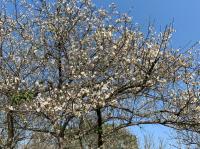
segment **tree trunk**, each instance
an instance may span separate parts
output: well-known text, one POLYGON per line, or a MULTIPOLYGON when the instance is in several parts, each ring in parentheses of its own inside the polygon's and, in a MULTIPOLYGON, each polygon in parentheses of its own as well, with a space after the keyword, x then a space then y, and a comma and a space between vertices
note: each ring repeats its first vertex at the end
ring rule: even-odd
POLYGON ((63 138, 59 138, 58 141, 58 145, 59 149, 63 149, 64 147, 64 142, 63 138))
POLYGON ((102 135, 103 133, 102 124, 102 120, 101 109, 99 108, 96 109, 97 119, 97 127, 98 125, 97 129, 98 141, 97 139, 98 148, 102 149, 103 145, 102 135))
POLYGON ((12 148, 13 144, 14 139, 13 141, 14 137, 14 127, 13 118, 12 111, 8 111, 7 116, 7 123, 8 131, 7 146, 9 149, 10 149, 14 148, 13 147, 12 148))

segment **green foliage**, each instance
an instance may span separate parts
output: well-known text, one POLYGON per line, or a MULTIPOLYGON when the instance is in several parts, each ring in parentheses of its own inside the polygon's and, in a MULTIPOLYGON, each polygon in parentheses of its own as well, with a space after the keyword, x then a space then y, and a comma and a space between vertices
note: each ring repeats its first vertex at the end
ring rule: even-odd
POLYGON ((31 91, 20 91, 12 95, 11 100, 12 105, 18 105, 26 101, 31 101, 33 99, 34 95, 35 94, 31 91))

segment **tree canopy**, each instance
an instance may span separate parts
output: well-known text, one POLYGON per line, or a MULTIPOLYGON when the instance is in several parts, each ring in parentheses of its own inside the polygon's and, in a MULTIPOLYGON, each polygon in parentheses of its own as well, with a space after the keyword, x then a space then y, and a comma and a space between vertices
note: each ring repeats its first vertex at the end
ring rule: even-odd
POLYGON ((199 57, 200 51, 196 47, 198 43, 189 49, 183 50, 171 48, 170 41, 173 30, 172 25, 167 26, 163 32, 157 34, 151 25, 148 29, 148 33, 143 33, 127 14, 119 13, 115 5, 111 4, 108 9, 99 9, 89 0, 12 0, 1 1, 0 24, 0 73, 1 117, 0 121, 2 146, 9 148, 14 148, 21 142, 29 142, 36 133, 48 135, 51 141, 59 148, 68 148, 69 137, 72 142, 85 137, 92 138, 92 142, 96 142, 96 148, 103 148, 111 141, 110 134, 119 132, 126 127, 144 124, 160 124, 174 128, 191 130, 199 133, 200 129, 200 104, 199 96, 200 74, 199 57), (94 133, 97 137, 93 138, 94 133))

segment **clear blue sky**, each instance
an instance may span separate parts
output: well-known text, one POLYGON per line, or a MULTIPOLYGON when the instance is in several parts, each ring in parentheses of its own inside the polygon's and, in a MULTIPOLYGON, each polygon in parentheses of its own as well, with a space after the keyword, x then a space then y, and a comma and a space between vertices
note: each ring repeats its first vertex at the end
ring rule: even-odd
MULTIPOLYGON (((172 47, 182 48, 186 48, 190 46, 195 42, 200 40, 200 0, 92 0, 96 5, 102 7, 106 7, 113 2, 117 4, 118 8, 121 12, 127 12, 131 10, 130 16, 132 16, 134 23, 138 23, 142 28, 142 30, 146 31, 149 22, 154 23, 155 27, 158 32, 166 27, 165 26, 173 21, 173 24, 176 31, 173 36, 172 41, 172 47)), ((153 134, 154 137, 157 141, 160 137, 166 139, 166 142, 169 142, 169 136, 172 132, 171 130, 161 126, 155 126, 149 125, 143 127, 143 129, 136 128, 134 127, 130 128, 131 131, 138 135, 140 140, 142 140, 144 132, 145 133, 153 134)), ((171 149, 174 147, 170 147, 168 143, 167 149, 171 149)), ((171 141, 172 144, 176 142, 171 141)))
POLYGON ((144 30, 146 29, 149 22, 154 22, 155 25, 157 29, 157 31, 159 31, 165 27, 165 26, 173 21, 174 27, 176 31, 174 34, 172 43, 174 47, 183 47, 190 42, 191 44, 199 40, 200 40, 200 1, 198 0, 93 0, 93 2, 99 6, 105 7, 109 4, 113 2, 117 4, 118 8, 121 12, 126 12, 130 10, 131 10, 130 16, 131 15, 132 16, 135 23, 139 23, 144 30))

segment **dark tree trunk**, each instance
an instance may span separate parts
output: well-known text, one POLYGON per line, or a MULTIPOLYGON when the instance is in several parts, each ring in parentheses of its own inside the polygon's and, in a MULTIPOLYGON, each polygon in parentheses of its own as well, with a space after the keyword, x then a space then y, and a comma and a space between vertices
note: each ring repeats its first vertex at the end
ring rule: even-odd
POLYGON ((102 136, 103 132, 102 125, 102 120, 101 109, 99 108, 96 109, 97 119, 97 124, 98 128, 97 126, 97 131, 98 139, 97 137, 98 141, 97 139, 98 148, 102 148, 103 144, 102 136))
MULTIPOLYGON (((62 70, 62 51, 61 44, 62 43, 58 42, 57 47, 59 54, 57 60, 58 77, 58 89, 61 89, 62 87, 63 82, 62 77, 63 77, 62 70)), ((61 127, 59 135, 58 134, 59 149, 63 149, 64 147, 64 133, 67 123, 66 121, 63 125, 63 127, 61 123, 60 127, 61 127)))
POLYGON ((9 149, 10 149, 14 148, 13 147, 12 148, 13 144, 14 139, 13 141, 14 137, 14 127, 13 118, 12 111, 8 111, 7 116, 7 123, 8 131, 7 146, 9 149))
POLYGON ((58 72, 58 78, 59 76, 58 81, 58 89, 61 89, 63 81, 62 78, 63 77, 62 70, 62 59, 61 61, 62 56, 62 52, 60 51, 59 51, 58 64, 57 62, 58 72))

